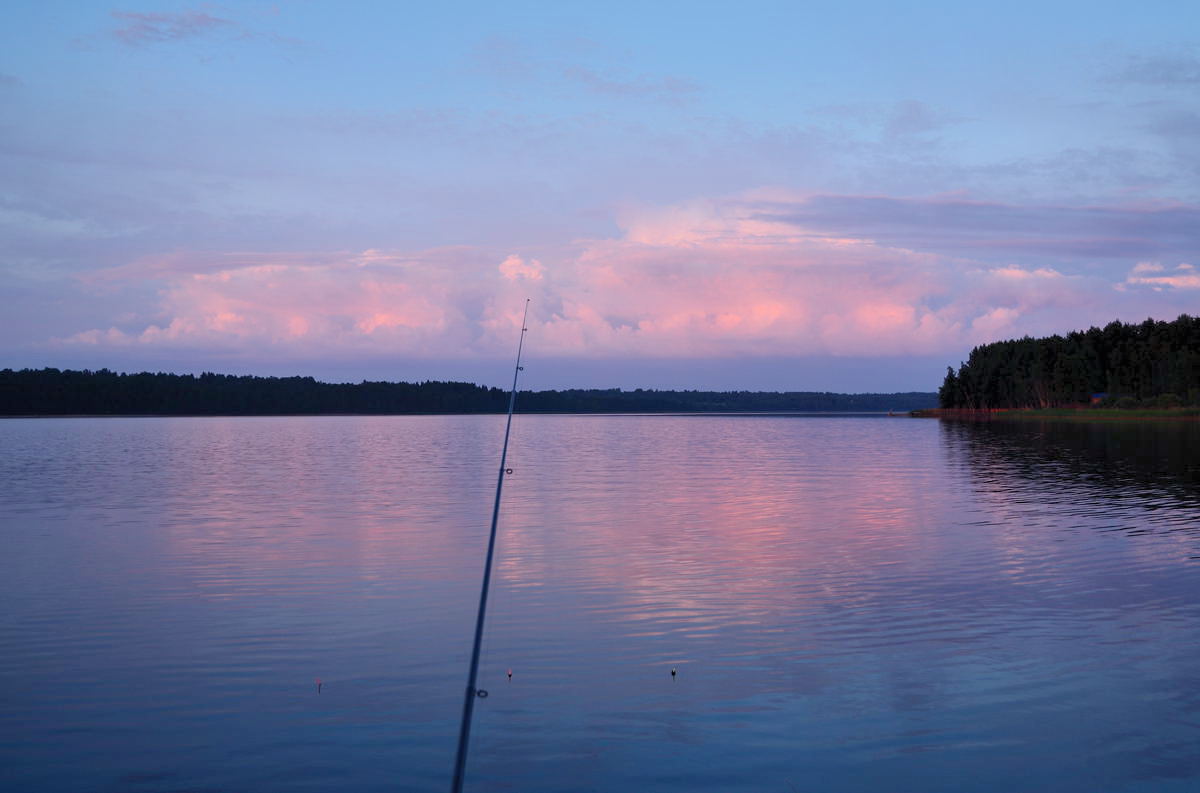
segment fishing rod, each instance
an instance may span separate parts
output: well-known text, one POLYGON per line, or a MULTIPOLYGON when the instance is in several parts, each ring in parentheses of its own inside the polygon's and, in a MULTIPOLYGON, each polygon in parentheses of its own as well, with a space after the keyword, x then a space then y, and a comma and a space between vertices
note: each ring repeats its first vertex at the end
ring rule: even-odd
POLYGON ((520 364, 524 338, 527 331, 526 322, 530 300, 526 299, 517 354, 498 475, 489 539, 475 630, 473 647, 458 743, 451 793, 462 793, 471 722, 475 700, 486 696, 486 691, 477 688, 477 677, 495 544, 504 476, 512 470, 506 468, 506 456, 517 391, 518 377, 523 368, 520 364))

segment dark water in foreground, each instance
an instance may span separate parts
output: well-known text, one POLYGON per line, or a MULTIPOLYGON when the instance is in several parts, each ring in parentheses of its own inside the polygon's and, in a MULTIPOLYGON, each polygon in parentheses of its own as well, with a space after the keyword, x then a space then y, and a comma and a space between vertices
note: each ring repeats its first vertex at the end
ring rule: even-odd
MULTIPOLYGON (((884 418, 521 416, 517 417, 481 681, 491 694, 477 709, 467 787, 477 791, 1194 791, 1200 789, 1200 434, 1198 425, 962 425, 884 418)), ((503 419, 476 417, 11 420, 0 423, 0 786, 27 791, 438 791, 448 789, 503 419)))

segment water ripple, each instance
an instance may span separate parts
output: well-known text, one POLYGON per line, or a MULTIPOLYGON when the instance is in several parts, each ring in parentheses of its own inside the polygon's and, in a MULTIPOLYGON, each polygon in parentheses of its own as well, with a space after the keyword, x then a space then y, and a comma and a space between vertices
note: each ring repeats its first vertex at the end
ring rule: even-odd
MULTIPOLYGON (((1142 425, 961 425, 877 418, 521 416, 516 423, 481 676, 491 695, 478 708, 469 775, 472 787, 504 790, 1185 791, 1200 783, 1200 678, 1192 658, 1200 636, 1198 431, 1142 425)), ((46 420, 0 422, 0 515, 5 533, 0 622, 0 761, 21 790, 441 790, 447 785, 502 427, 499 417, 46 420)))

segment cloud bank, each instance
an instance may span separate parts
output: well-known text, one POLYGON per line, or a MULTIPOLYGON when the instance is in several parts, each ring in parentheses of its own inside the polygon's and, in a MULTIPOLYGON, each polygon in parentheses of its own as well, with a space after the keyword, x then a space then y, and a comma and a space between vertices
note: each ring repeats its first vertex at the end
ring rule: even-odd
POLYGON ((467 245, 417 251, 194 253, 149 258, 90 276, 97 288, 111 289, 153 278, 161 284, 155 305, 121 323, 82 331, 56 341, 60 346, 219 350, 263 357, 396 355, 435 359, 493 356, 507 351, 516 335, 524 298, 532 298, 531 340, 541 355, 577 358, 722 358, 756 356, 954 356, 976 344, 1025 333, 1055 332, 1187 306, 1200 283, 1191 264, 1128 263, 1122 256, 1162 248, 1164 236, 1177 248, 1195 247, 1194 208, 1078 210, 1051 212, 961 201, 797 196, 759 191, 735 197, 625 211, 620 236, 537 250, 499 251, 467 245), (1064 255, 1070 253, 1068 264, 1029 263, 1064 255), (1126 242, 1110 251, 1114 232, 1126 242))

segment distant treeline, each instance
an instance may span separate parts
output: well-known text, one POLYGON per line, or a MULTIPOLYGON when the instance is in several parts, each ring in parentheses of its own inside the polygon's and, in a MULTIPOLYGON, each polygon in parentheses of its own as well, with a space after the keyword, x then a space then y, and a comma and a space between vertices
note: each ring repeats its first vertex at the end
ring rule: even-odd
MULTIPOLYGON (((79 371, 50 369, 0 370, 0 415, 256 415, 498 413, 508 410, 508 391, 460 382, 363 382, 356 384, 322 383, 311 377, 255 377, 205 373, 198 376, 161 373, 123 374, 104 369, 79 371)), ((610 413, 625 412, 902 411, 935 406, 937 398, 934 393, 844 394, 810 392, 748 392, 570 389, 519 393, 518 412, 610 413)))
POLYGON ((1106 326, 1049 338, 1009 340, 976 347, 957 372, 950 368, 939 391, 939 403, 942 408, 988 409, 993 408, 1058 407, 1091 403, 1095 397, 1105 406, 1132 407, 1144 406, 1165 407, 1200 404, 1200 319, 1184 315, 1171 322, 1150 320, 1135 325, 1114 321, 1106 326))

